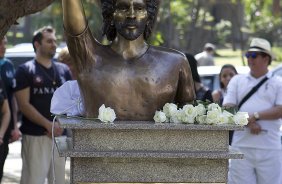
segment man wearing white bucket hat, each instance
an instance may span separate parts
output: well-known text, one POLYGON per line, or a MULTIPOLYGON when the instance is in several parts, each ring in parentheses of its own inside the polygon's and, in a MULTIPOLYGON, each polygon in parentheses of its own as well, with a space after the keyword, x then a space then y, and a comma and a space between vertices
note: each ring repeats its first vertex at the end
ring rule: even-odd
POLYGON ((214 60, 213 56, 216 48, 215 45, 214 45, 210 43, 206 43, 204 47, 204 48, 203 52, 199 53, 195 55, 195 59, 197 60, 198 64, 198 66, 214 66, 215 64, 214 65, 214 60))
POLYGON ((250 69, 250 73, 243 75, 237 75, 232 78, 227 88, 227 94, 223 101, 224 106, 238 106, 240 111, 244 111, 249 113, 248 125, 245 127, 244 131, 235 131, 233 136, 232 149, 243 153, 245 157, 241 160, 231 160, 230 165, 228 183, 233 184, 281 184, 282 169, 280 128, 282 113, 282 80, 279 78, 274 76, 267 70, 274 56, 272 55, 270 43, 266 40, 261 38, 254 38, 251 42, 250 46, 246 53, 246 55, 250 69))

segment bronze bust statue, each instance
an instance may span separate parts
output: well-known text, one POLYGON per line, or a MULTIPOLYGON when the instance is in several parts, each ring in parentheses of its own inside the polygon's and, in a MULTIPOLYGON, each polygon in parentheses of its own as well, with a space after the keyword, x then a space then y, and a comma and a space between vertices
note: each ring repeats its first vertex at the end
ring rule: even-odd
POLYGON ((102 45, 93 37, 86 20, 81 0, 62 0, 63 8, 64 26, 66 31, 67 43, 70 53, 74 60, 74 64, 78 74, 77 78, 85 107, 85 117, 97 117, 99 107, 103 104, 109 106, 115 110, 118 120, 152 120, 156 110, 160 110, 166 102, 177 103, 181 105, 192 102, 195 98, 194 85, 191 73, 190 67, 184 55, 176 50, 148 45, 145 40, 149 37, 155 20, 159 4, 159 0, 101 0, 103 19, 104 19, 103 32, 112 43, 109 45, 102 45))

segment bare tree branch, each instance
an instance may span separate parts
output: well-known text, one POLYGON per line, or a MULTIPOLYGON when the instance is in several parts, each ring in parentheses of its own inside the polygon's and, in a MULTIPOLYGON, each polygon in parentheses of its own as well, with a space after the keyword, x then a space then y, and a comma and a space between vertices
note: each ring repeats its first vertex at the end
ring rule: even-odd
POLYGON ((1 0, 0 7, 0 37, 3 37, 7 32, 11 25, 15 23, 17 19, 26 15, 32 14, 42 10, 55 1, 53 0, 1 0))

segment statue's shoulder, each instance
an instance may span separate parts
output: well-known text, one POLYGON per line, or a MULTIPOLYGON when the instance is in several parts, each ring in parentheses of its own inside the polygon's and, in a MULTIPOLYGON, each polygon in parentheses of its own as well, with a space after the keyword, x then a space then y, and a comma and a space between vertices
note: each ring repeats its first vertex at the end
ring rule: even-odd
POLYGON ((169 56, 175 58, 175 59, 186 60, 186 58, 185 54, 177 50, 165 47, 157 46, 150 46, 151 52, 154 52, 154 54, 159 55, 165 56, 165 57, 169 56))

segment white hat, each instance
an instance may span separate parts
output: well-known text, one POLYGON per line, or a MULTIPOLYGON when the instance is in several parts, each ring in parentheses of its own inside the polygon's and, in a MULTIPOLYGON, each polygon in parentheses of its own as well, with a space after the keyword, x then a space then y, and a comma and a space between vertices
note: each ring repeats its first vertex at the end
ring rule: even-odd
POLYGON ((269 42, 265 39, 259 38, 253 38, 249 47, 248 52, 254 51, 252 52, 262 52, 267 54, 273 59, 274 56, 272 52, 271 51, 271 46, 269 42))
POLYGON ((206 43, 204 47, 204 49, 210 48, 214 50, 216 49, 215 45, 211 43, 206 43))

